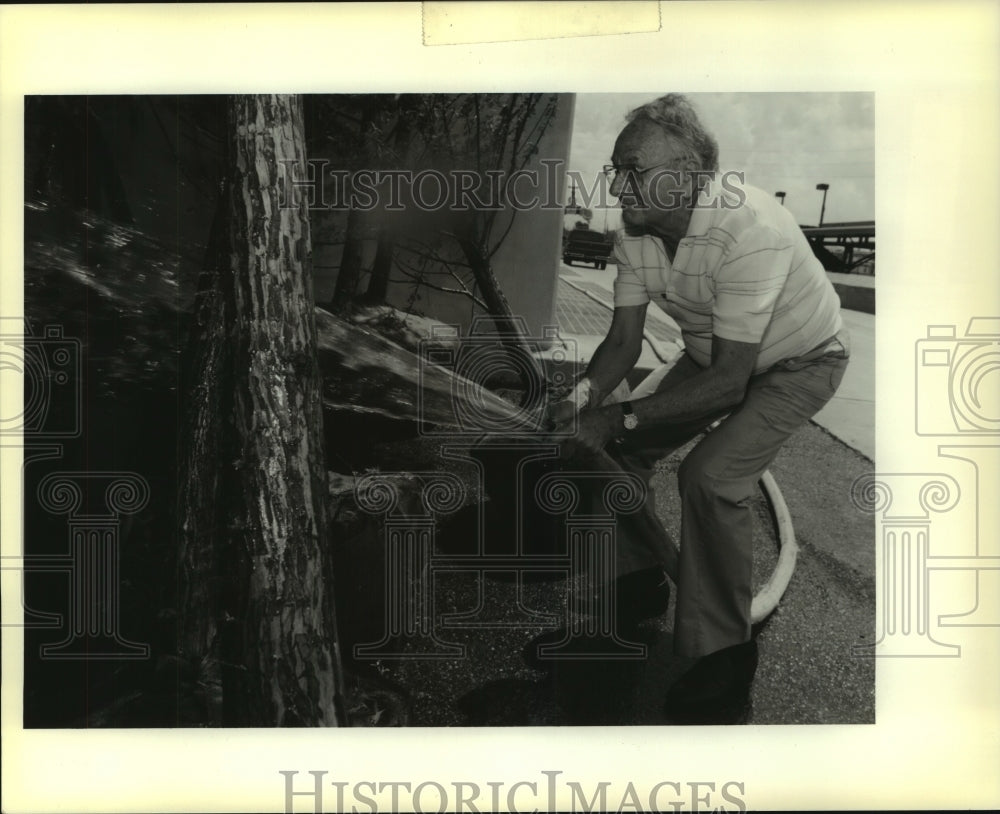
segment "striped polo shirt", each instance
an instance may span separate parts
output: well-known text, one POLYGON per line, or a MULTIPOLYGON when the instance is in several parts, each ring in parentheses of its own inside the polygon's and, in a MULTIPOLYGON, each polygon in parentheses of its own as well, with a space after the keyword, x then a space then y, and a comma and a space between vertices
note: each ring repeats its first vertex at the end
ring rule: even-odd
POLYGON ((614 284, 614 306, 633 306, 653 302, 676 321, 682 332, 687 353, 702 367, 710 365, 713 334, 728 340, 760 344, 753 372, 758 373, 784 360, 805 354, 841 330, 840 300, 791 213, 770 195, 754 187, 743 186, 746 197, 741 206, 732 193, 713 184, 704 191, 692 215, 686 236, 680 242, 672 264, 660 239, 649 235, 629 236, 623 230, 617 231, 612 261, 617 263, 618 275, 614 284), (704 204, 724 197, 735 208, 711 207, 704 204))

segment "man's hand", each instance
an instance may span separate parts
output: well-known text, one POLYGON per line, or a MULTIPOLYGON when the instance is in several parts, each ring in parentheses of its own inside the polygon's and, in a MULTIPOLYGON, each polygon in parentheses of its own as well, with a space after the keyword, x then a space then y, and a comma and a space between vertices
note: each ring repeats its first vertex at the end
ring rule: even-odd
MULTIPOLYGON (((619 436, 622 430, 622 421, 620 408, 617 404, 609 407, 584 410, 578 415, 576 432, 571 436, 574 445, 580 445, 592 451, 600 451, 612 440, 619 436)), ((557 426, 557 431, 567 432, 570 428, 565 425, 557 426)))
POLYGON ((550 427, 558 427, 571 421, 577 410, 575 404, 571 401, 567 399, 553 403, 547 406, 546 411, 546 424, 550 427))

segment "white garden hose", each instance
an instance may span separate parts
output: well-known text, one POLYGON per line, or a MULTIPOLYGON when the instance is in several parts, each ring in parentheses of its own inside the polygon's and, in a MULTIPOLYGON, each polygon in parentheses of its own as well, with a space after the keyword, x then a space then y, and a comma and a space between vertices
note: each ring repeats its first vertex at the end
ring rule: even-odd
MULTIPOLYGON (((775 610, 790 582, 796 563, 798 551, 792 521, 782 494, 774 478, 769 472, 765 471, 759 481, 763 493, 774 513, 776 521, 779 546, 779 556, 774 570, 766 582, 751 600, 751 624, 755 624, 765 619, 775 610)), ((666 568, 668 574, 676 584, 676 558, 666 568)), ((670 537, 676 554, 679 558, 679 547, 675 539, 670 537)))
MULTIPOLYGON (((759 591, 753 597, 751 605, 751 624, 755 624, 766 618, 775 610, 790 582, 796 563, 798 550, 792 520, 785 501, 776 481, 769 471, 764 471, 759 480, 761 489, 773 512, 776 521, 779 550, 779 555, 774 571, 759 591)), ((722 419, 718 419, 707 428, 706 432, 711 432, 722 423, 722 419)))
MULTIPOLYGON (((662 364, 668 364, 671 360, 665 356, 657 341, 648 330, 644 326, 643 331, 643 337, 650 346, 654 354, 662 364)), ((563 282, 586 296, 606 309, 614 311, 614 309, 601 299, 591 292, 561 277, 559 282, 563 282)))
POLYGON ((766 498, 770 504, 776 519, 779 548, 779 555, 777 564, 769 579, 753 598, 751 606, 751 624, 760 622, 774 611, 788 586, 794 570, 798 552, 792 520, 782 494, 774 478, 768 470, 761 475, 760 484, 766 498))

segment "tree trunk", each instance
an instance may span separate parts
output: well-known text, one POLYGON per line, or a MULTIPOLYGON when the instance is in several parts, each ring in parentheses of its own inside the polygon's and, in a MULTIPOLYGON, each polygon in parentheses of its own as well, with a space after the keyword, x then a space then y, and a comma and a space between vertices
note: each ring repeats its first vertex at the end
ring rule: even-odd
POLYGON ((331 305, 331 309, 337 312, 343 311, 355 298, 362 269, 365 221, 363 214, 353 207, 348 213, 345 242, 331 305))
POLYGON ((391 270, 393 265, 395 249, 395 242, 389 230, 383 229, 379 235, 370 281, 366 291, 365 300, 367 304, 381 304, 386 299, 391 270))
MULTIPOLYGON (((390 219, 379 231, 376 254, 365 298, 366 304, 382 304, 386 298, 396 251, 396 224, 391 213, 383 211, 382 217, 390 219)), ((411 119, 419 106, 420 97, 413 95, 402 95, 395 98, 395 126, 392 141, 392 152, 400 167, 411 167, 417 143, 412 137, 411 119)))
POLYGON ((305 161, 301 102, 296 96, 232 96, 229 106, 230 158, 228 261, 211 314, 209 346, 199 355, 191 449, 182 494, 186 502, 182 527, 182 559, 186 572, 184 640, 189 657, 221 664, 222 722, 228 725, 284 726, 337 725, 344 721, 340 696, 342 685, 330 572, 323 550, 326 534, 326 477, 323 451, 321 383, 317 360, 307 201, 282 208, 278 202, 295 198, 280 195, 280 161, 305 161), (195 622, 199 613, 208 615, 208 622, 195 622), (215 576, 206 580, 200 569, 215 576))
POLYGON ((229 592, 226 577, 232 574, 219 566, 224 558, 226 514, 220 494, 223 462, 232 459, 230 451, 224 448, 226 423, 231 412, 233 367, 226 327, 232 316, 231 289, 229 275, 221 270, 228 261, 228 199, 221 192, 211 228, 195 304, 195 316, 182 365, 181 388, 186 395, 187 415, 180 429, 179 492, 179 596, 178 654, 183 671, 176 677, 180 686, 199 698, 208 722, 222 724, 221 670, 217 636, 229 592))
MULTIPOLYGON (((329 307, 337 313, 347 308, 357 295, 363 260, 364 239, 369 220, 368 215, 351 205, 347 220, 345 242, 333 297, 329 307)), ((378 103, 374 97, 366 97, 362 105, 356 140, 356 149, 362 168, 368 168, 373 150, 371 142, 372 136, 370 128, 378 103)), ((347 200, 353 200, 353 186, 349 187, 347 200)), ((349 184, 353 185, 353 176, 349 184)))
POLYGON ((278 164, 282 159, 305 163, 301 100, 296 97, 235 96, 230 103, 234 179, 231 186, 231 267, 234 279, 235 432, 244 452, 238 471, 244 497, 242 543, 250 567, 240 628, 239 664, 247 669, 237 712, 239 723, 281 725, 337 725, 338 672, 331 586, 326 585, 323 551, 327 530, 326 506, 327 484, 323 449, 321 380, 318 368, 307 200, 301 199, 296 207, 279 207, 278 164))
POLYGON ((521 323, 514 319, 509 303, 500 286, 492 269, 487 252, 470 239, 462 239, 460 244, 474 277, 490 316, 494 318, 494 323, 504 345, 520 359, 530 365, 530 373, 515 363, 515 368, 520 371, 520 376, 526 392, 530 392, 534 389, 528 377, 533 377, 536 383, 544 384, 545 378, 542 366, 534 356, 525 336, 520 328, 521 323))

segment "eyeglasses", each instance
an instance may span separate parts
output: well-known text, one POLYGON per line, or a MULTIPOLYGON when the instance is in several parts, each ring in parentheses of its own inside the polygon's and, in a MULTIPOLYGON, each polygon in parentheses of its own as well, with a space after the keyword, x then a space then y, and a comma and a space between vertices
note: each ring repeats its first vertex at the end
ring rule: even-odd
POLYGON ((611 164, 603 166, 602 171, 611 183, 620 175, 624 175, 628 177, 637 178, 641 176, 648 171, 665 167, 675 164, 682 159, 675 158, 665 162, 642 168, 635 165, 615 165, 611 164))

